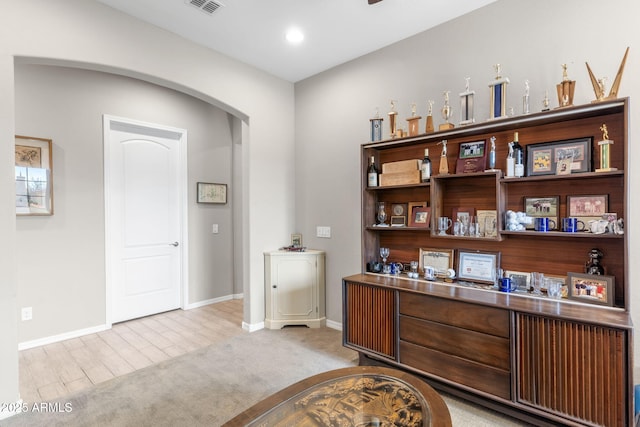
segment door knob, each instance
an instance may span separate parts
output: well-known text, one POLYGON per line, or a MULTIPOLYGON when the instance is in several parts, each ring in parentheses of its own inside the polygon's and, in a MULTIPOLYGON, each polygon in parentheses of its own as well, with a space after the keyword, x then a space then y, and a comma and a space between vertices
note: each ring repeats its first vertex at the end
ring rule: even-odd
POLYGON ((169 244, 175 247, 179 246, 179 244, 176 240, 176 242, 169 244))

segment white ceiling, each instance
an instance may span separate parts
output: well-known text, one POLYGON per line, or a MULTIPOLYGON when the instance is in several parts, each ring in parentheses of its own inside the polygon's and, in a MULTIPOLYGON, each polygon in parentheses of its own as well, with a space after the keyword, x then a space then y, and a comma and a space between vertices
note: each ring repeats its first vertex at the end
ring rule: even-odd
POLYGON ((385 0, 369 6, 366 0, 215 0, 225 5, 210 15, 189 4, 189 0, 97 0, 104 4, 258 68, 291 82, 298 81, 423 31, 488 4, 496 0, 385 0), (294 26, 302 30, 305 35, 304 41, 298 45, 290 45, 285 39, 285 31, 294 26))

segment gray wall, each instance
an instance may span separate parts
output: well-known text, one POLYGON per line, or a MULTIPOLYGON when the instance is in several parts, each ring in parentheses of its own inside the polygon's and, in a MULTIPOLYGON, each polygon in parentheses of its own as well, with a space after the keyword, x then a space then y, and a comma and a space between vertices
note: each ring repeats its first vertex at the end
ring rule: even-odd
POLYGON ((107 114, 186 129, 188 133, 188 191, 189 263, 188 304, 231 295, 233 291, 232 203, 225 205, 202 205, 195 202, 195 190, 197 181, 229 183, 229 192, 234 192, 231 171, 232 142, 230 124, 227 113, 202 101, 178 92, 134 79, 99 72, 52 66, 17 65, 15 76, 16 134, 53 139, 54 191, 55 215, 48 217, 17 217, 16 236, 18 307, 33 306, 34 320, 20 323, 18 338, 22 342, 98 326, 105 324, 105 262, 102 115, 107 114), (215 235, 210 232, 212 223, 219 224, 220 233, 215 235))
MULTIPOLYGON (((360 245, 360 190, 359 146, 369 139, 369 121, 378 106, 385 120, 391 98, 398 101, 399 122, 406 129, 406 118, 410 116, 410 103, 417 102, 419 115, 426 116, 428 98, 435 100, 434 119, 436 126, 442 122, 439 111, 443 104, 443 91, 450 90, 455 122, 459 121, 459 93, 464 91, 466 77, 471 77, 471 89, 476 91, 476 120, 483 121, 489 117, 489 81, 494 78, 493 64, 502 63, 503 75, 510 78, 508 104, 520 113, 525 78, 531 82, 531 111, 540 111, 545 90, 556 108, 555 85, 562 80, 561 64, 567 63, 569 77, 577 81, 574 104, 589 104, 594 97, 585 65, 585 60, 599 77, 608 76, 611 86, 626 47, 631 46, 619 96, 631 96, 632 113, 640 99, 640 34, 635 17, 640 13, 640 3, 630 0, 616 0, 606 3, 577 0, 543 0, 532 2, 521 0, 501 0, 460 18, 295 84, 296 106, 296 163, 298 167, 296 193, 296 223, 308 246, 327 251, 327 318, 340 322, 341 308, 340 278, 359 271, 360 245), (321 239, 314 237, 316 224, 332 226, 332 239, 321 239)), ((629 261, 632 315, 640 325, 640 293, 636 286, 640 273, 638 228, 631 221, 627 221, 630 243, 629 261)), ((637 212, 640 204, 635 169, 627 170, 631 184, 629 212, 637 212)), ((631 114, 629 137, 630 147, 636 147, 634 136, 640 134, 640 122, 631 114)), ((640 164, 640 152, 632 148, 629 153, 630 165, 640 164)), ((640 357, 636 340, 636 360, 640 357)), ((424 130, 424 118, 419 125, 424 130)))

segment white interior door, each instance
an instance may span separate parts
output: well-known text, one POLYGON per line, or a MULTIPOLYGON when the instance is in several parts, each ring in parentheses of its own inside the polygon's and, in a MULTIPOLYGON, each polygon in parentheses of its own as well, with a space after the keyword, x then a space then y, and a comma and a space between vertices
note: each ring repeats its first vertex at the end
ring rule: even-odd
POLYGON ((186 152, 186 131, 172 128, 160 127, 105 116, 105 176, 108 287, 111 295, 111 322, 118 322, 174 309, 181 306, 183 267, 182 263, 184 246, 182 224, 183 212, 182 151, 186 152))

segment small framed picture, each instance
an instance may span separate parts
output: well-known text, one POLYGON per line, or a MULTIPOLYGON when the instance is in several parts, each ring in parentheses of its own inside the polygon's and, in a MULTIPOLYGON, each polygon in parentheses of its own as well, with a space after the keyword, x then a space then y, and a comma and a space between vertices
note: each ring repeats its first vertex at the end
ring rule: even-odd
MULTIPOLYGON (((556 223, 556 229, 559 225, 559 196, 550 196, 546 197, 524 197, 524 210, 527 216, 535 218, 548 218, 556 223)), ((526 229, 534 229, 534 224, 527 224, 526 229)))
POLYGON ((460 143, 459 150, 459 156, 456 165, 456 174, 479 172, 486 170, 486 161, 487 155, 485 146, 487 141, 482 140, 478 141, 460 143))
POLYGON ((460 249, 458 252, 458 279, 466 281, 489 284, 494 284, 496 279, 496 272, 500 265, 500 252, 481 251, 460 249))
POLYGON ((585 221, 602 219, 604 215, 608 212, 608 195, 581 195, 579 196, 567 196, 567 216, 572 217, 576 217, 586 223, 585 221))
POLYGON ((52 140, 40 138, 15 135, 15 185, 16 215, 53 215, 53 177, 52 154, 52 140))
POLYGON ((591 171, 591 155, 592 139, 589 137, 553 142, 549 142, 527 145, 527 172, 528 176, 561 174, 566 174, 591 171))
POLYGON ((222 204, 227 204, 227 184, 197 182, 197 203, 222 204))
POLYGON ((437 275, 444 275, 448 269, 452 269, 454 264, 454 249, 425 248, 420 248, 419 253, 419 268, 422 272, 425 266, 429 266, 434 268, 437 275))
POLYGON ((530 272, 513 271, 507 270, 504 273, 506 277, 511 278, 512 282, 516 284, 516 290, 521 291, 531 291, 530 278, 530 272))
POLYGON ((416 207, 410 212, 412 212, 410 220, 409 226, 413 227, 417 227, 430 228, 430 215, 431 207, 416 207))
POLYGON ((469 220, 474 216, 475 216, 475 208, 465 207, 460 207, 456 208, 453 208, 452 215, 452 219, 454 222, 459 219, 465 218, 469 220))
POLYGON ((480 232, 480 235, 484 237, 497 237, 497 210, 477 210, 476 214, 477 214, 478 227, 480 232))
POLYGON ((568 275, 568 298, 577 301, 602 305, 613 306, 614 300, 614 276, 595 275, 580 273, 569 273, 568 275))
POLYGON ((291 234, 291 246, 296 247, 302 247, 302 234, 291 234))

